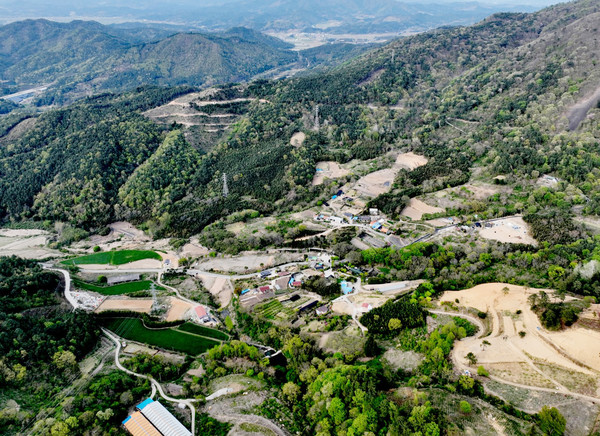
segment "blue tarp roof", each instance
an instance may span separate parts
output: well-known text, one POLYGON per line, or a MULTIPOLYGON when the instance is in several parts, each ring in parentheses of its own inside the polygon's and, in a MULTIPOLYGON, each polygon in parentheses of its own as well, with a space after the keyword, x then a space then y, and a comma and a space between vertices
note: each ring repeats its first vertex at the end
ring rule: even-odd
POLYGON ((153 398, 148 398, 137 406, 137 409, 141 410, 146 406, 154 402, 155 401, 151 399, 153 398))
POLYGON ((122 422, 123 425, 128 422, 131 418, 131 416, 129 416, 123 421, 122 422))
POLYGON ((248 292, 250 291, 249 287, 248 289, 245 289, 241 291, 241 295, 243 295, 248 292))
POLYGON ((347 294, 353 291, 352 285, 345 281, 343 281, 339 284, 341 285, 341 289, 344 294, 347 294))

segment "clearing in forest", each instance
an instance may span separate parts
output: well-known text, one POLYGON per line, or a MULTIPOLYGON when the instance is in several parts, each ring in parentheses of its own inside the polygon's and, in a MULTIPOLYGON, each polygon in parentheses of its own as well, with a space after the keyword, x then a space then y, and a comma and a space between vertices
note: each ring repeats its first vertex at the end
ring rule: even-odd
POLYGON ((421 220, 424 214, 431 214, 443 212, 445 210, 438 207, 431 206, 416 198, 411 198, 406 206, 402 212, 401 215, 411 218, 413 220, 421 220))
MULTIPOLYGON (((440 301, 473 308, 486 313, 492 322, 492 331, 490 335, 482 338, 469 338, 456 342, 454 354, 456 360, 463 366, 468 366, 465 356, 470 352, 476 356, 478 364, 489 370, 492 376, 525 386, 551 387, 563 392, 575 392, 600 398, 600 388, 597 384, 600 367, 600 332, 577 327, 568 328, 562 331, 554 332, 547 331, 541 324, 537 316, 531 309, 527 299, 532 294, 541 290, 500 283, 487 283, 462 291, 446 291, 440 301)), ((554 294, 552 290, 545 290, 550 295, 554 294)))
POLYGON ((524 244, 537 245, 537 241, 533 237, 527 223, 520 217, 508 217, 508 218, 495 221, 486 224, 479 229, 480 236, 484 238, 506 243, 520 243, 524 244))

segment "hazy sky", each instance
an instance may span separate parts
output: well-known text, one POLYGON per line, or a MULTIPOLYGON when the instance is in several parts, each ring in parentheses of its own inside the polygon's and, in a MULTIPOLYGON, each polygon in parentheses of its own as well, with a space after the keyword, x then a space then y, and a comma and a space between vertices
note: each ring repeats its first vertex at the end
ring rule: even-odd
MULTIPOLYGON (((95 19, 101 22, 137 21, 170 22, 184 24, 193 24, 196 17, 203 16, 208 19, 219 14, 220 6, 227 3, 241 3, 230 9, 233 13, 242 13, 251 19, 255 12, 263 14, 272 12, 283 7, 285 18, 292 18, 295 7, 312 8, 316 2, 321 10, 336 9, 337 13, 343 12, 346 3, 351 10, 373 13, 389 10, 389 5, 394 3, 410 3, 414 10, 415 4, 464 3, 476 3, 468 0, 350 0, 288 0, 127 0, 44 0, 0 0, 0 24, 26 18, 47 18, 64 20, 68 18, 95 19)), ((520 11, 531 11, 533 6, 536 9, 559 2, 551 0, 478 0, 479 5, 493 6, 494 11, 505 11, 501 6, 520 11)))

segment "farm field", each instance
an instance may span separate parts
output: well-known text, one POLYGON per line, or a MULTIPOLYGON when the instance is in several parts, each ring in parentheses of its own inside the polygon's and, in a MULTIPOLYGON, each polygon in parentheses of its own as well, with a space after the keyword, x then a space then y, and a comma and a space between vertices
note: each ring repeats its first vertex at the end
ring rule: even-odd
POLYGON ((191 355, 198 355, 221 343, 213 339, 182 331, 175 328, 155 329, 147 329, 139 318, 114 318, 107 321, 106 327, 123 338, 140 342, 166 349, 180 352, 191 355))
MULTIPOLYGON (((145 280, 133 282, 124 283, 111 286, 100 286, 75 279, 73 284, 78 288, 79 288, 95 292, 108 296, 126 294, 146 290, 150 290, 153 282, 149 280, 145 280)), ((165 288, 155 284, 155 290, 164 290, 165 288)))
POLYGON ((197 335, 212 338, 219 340, 225 341, 229 340, 229 336, 225 333, 218 330, 187 322, 178 327, 178 330, 180 330, 197 335))
POLYGON ((272 320, 277 318, 282 319, 287 319, 291 318, 295 315, 295 311, 292 308, 284 307, 280 301, 275 299, 261 305, 254 309, 254 313, 264 318, 272 320))
POLYGON ((162 257, 156 252, 148 250, 122 250, 120 251, 112 251, 96 253, 62 261, 61 263, 65 265, 77 265, 100 264, 120 265, 144 259, 151 259, 162 260, 162 257))
MULTIPOLYGON (((544 329, 535 313, 531 311, 527 300, 528 296, 540 290, 502 283, 486 283, 467 290, 445 292, 441 299, 442 303, 458 301, 460 306, 474 308, 483 312, 487 312, 492 322, 492 333, 484 338, 488 345, 482 346, 482 340, 471 339, 460 341, 455 344, 454 355, 460 365, 467 367, 466 355, 471 351, 476 357, 478 362, 490 371, 491 375, 503 380, 521 385, 554 389, 564 393, 573 392, 600 398, 600 387, 597 382, 600 368, 597 357, 600 350, 600 335, 596 331, 575 327, 555 332, 551 332, 544 329)), ((553 290, 546 290, 550 296, 553 290)))

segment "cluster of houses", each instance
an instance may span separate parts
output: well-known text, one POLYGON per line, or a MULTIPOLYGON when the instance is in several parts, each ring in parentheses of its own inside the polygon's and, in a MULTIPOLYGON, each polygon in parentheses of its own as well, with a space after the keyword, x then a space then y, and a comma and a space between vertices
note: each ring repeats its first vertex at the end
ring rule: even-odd
POLYGON ((368 225, 374 230, 378 231, 385 234, 389 234, 391 231, 389 228, 384 226, 385 219, 381 217, 379 210, 376 208, 369 208, 369 215, 355 215, 349 212, 344 213, 343 217, 327 215, 322 213, 319 213, 314 216, 314 221, 326 222, 335 225, 341 225, 345 223, 358 223, 368 225))

